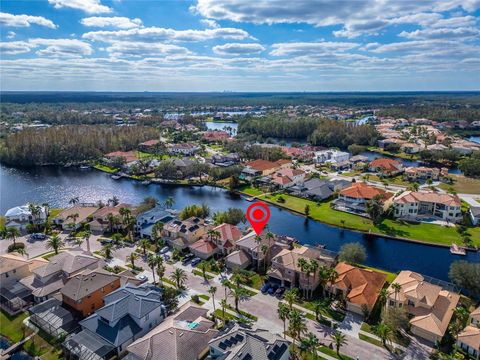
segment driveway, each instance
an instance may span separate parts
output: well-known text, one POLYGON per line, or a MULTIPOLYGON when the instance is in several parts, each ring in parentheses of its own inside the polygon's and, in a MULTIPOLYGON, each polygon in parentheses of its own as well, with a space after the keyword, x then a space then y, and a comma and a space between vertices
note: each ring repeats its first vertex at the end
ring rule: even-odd
POLYGON ((345 317, 343 322, 339 325, 338 330, 355 338, 358 338, 358 335, 360 331, 361 325, 363 321, 362 316, 351 312, 347 312, 347 314, 345 317))

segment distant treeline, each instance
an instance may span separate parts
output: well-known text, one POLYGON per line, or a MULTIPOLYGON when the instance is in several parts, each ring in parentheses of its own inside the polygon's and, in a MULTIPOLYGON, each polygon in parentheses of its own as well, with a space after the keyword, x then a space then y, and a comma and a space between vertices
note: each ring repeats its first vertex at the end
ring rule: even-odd
POLYGON ((260 135, 264 138, 303 139, 307 139, 313 145, 346 148, 351 144, 366 145, 374 145, 378 137, 378 133, 372 125, 356 125, 341 121, 313 118, 307 118, 301 117, 292 119, 275 116, 271 116, 264 118, 248 118, 240 121, 237 133, 244 134, 260 135))
POLYGON ((6 137, 0 148, 0 162, 14 166, 27 166, 53 164, 63 164, 71 162, 78 162, 97 158, 105 153, 120 150, 131 150, 136 148, 139 143, 154 138, 158 137, 158 132, 155 128, 141 126, 117 127, 82 125, 67 125, 42 129, 27 129, 6 137))
POLYGON ((413 118, 425 118, 437 121, 447 121, 464 120, 470 122, 480 119, 480 107, 478 104, 473 106, 460 106, 436 104, 432 105, 413 106, 409 105, 400 107, 396 106, 382 109, 377 114, 381 116, 390 116, 396 118, 404 118, 408 119, 413 118))

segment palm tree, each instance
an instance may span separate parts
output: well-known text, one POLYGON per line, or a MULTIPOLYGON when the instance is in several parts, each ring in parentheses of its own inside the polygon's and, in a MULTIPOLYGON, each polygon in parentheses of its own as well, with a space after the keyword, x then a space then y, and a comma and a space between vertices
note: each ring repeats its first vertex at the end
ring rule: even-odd
POLYGON ((315 334, 311 332, 308 332, 306 338, 302 339, 302 343, 305 348, 306 352, 312 354, 312 358, 315 359, 317 358, 317 349, 319 345, 319 341, 315 334))
POLYGON ((111 254, 113 246, 111 243, 108 243, 103 246, 103 252, 104 256, 106 259, 110 259, 112 254, 111 254))
POLYGON ((393 331, 392 330, 389 326, 384 323, 381 323, 379 324, 373 328, 375 335, 376 335, 381 339, 383 346, 387 347, 386 346, 387 341, 391 341, 393 335, 393 331))
POLYGON ((163 263, 163 259, 160 257, 158 257, 158 261, 156 270, 159 278, 159 282, 163 287, 163 278, 165 274, 166 268, 164 264, 163 263))
MULTIPOLYGON (((318 270, 320 265, 319 264, 316 260, 312 259, 310 259, 310 263, 309 263, 311 271, 313 275, 313 284, 317 283, 316 282, 316 278, 318 270)), ((312 287, 310 296, 312 298, 314 289, 312 287)))
POLYGON ((154 285, 156 283, 155 276, 155 268, 157 265, 159 257, 155 255, 151 254, 150 253, 147 259, 147 263, 151 270, 152 270, 153 277, 153 281, 154 285))
POLYGON ((243 287, 239 286, 232 286, 230 289, 230 295, 234 298, 235 308, 238 313, 239 311, 239 302, 242 297, 244 297, 248 296, 248 294, 246 290, 243 287))
POLYGON ((64 243, 58 235, 59 234, 55 234, 47 241, 46 246, 47 249, 51 249, 56 253, 54 254, 58 254, 59 250, 64 247, 64 243))
POLYGON ((222 318, 225 319, 225 309, 227 306, 228 305, 226 300, 225 299, 221 299, 220 302, 220 304, 222 308, 222 318))
POLYGON ((265 244, 263 244, 260 249, 263 255, 264 261, 264 274, 266 271, 267 263, 266 258, 267 258, 266 256, 268 252, 269 249, 267 245, 265 244))
POLYGON ((172 275, 171 274, 171 278, 176 284, 177 290, 179 290, 184 287, 183 286, 186 280, 188 279, 187 275, 184 270, 180 269, 181 268, 176 268, 172 275))
POLYGON ((132 268, 133 269, 135 269, 135 261, 138 257, 138 255, 134 252, 131 253, 131 254, 127 256, 127 261, 130 261, 132 268))
POLYGON ((322 288, 323 297, 325 298, 326 296, 326 284, 328 283, 329 273, 329 268, 328 268, 325 266, 320 266, 318 271, 319 281, 322 288))
POLYGON ((397 298, 398 294, 401 290, 401 285, 399 283, 395 282, 391 284, 392 289, 394 290, 395 306, 397 306, 397 298))
POLYGON ((87 246, 87 250, 90 254, 91 251, 90 250, 90 244, 89 240, 91 235, 91 232, 89 231, 84 231, 83 237, 82 237, 86 242, 87 246))
MULTIPOLYGON (((258 248, 262 240, 262 238, 258 235, 255 236, 255 241, 257 244, 257 248, 258 248)), ((257 272, 258 272, 260 265, 260 258, 258 250, 257 251, 257 272)))
POLYGON ((152 228, 152 237, 154 240, 158 240, 160 239, 160 235, 163 229, 164 225, 164 223, 160 222, 158 222, 154 224, 152 228))
POLYGON ((335 344, 336 352, 339 357, 340 355, 340 349, 342 346, 347 344, 346 336, 342 333, 338 331, 336 331, 332 336, 333 343, 335 344))
POLYGON ((16 253, 22 256, 27 256, 27 260, 29 256, 29 255, 27 251, 26 252, 25 248, 19 248, 15 250, 16 253))
POLYGON ((279 302, 278 305, 277 313, 279 318, 283 323, 284 331, 283 330, 284 335, 284 339, 286 336, 286 321, 288 318, 288 317, 290 310, 288 306, 285 303, 279 302))
POLYGON ((16 248, 16 239, 19 235, 20 237, 20 232, 17 228, 13 227, 7 227, 5 231, 5 236, 7 239, 11 239, 13 242, 13 247, 16 248))
POLYGON ((148 249, 150 245, 150 241, 144 238, 139 241, 138 246, 142 249, 143 255, 144 256, 146 256, 147 247, 148 249))
POLYGON ((231 288, 232 284, 231 283, 228 279, 226 279, 222 281, 222 285, 224 288, 224 299, 227 300, 227 294, 228 296, 227 290, 231 288))
POLYGON ((109 202, 107 203, 114 205, 112 206, 117 206, 119 204, 119 200, 117 196, 113 196, 110 200, 109 198, 107 202, 109 202))
MULTIPOLYGON (((300 269, 302 273, 306 275, 307 272, 308 262, 305 258, 302 257, 298 259, 297 264, 297 265, 300 269)), ((305 293, 306 289, 304 288, 303 287, 303 292, 304 298, 306 298, 305 293)), ((308 279, 310 275, 310 273, 309 272, 308 275, 308 279)))
POLYGON ((300 311, 299 311, 295 309, 295 310, 290 311, 289 316, 289 322, 288 331, 293 340, 293 345, 295 349, 295 341, 300 338, 301 334, 305 332, 306 332, 307 328, 303 317, 300 311))
POLYGON ((69 202, 70 205, 75 206, 78 202, 79 204, 79 197, 74 197, 70 199, 69 202))
POLYGON ((126 227, 128 216, 129 218, 131 214, 131 210, 129 208, 121 207, 119 210, 119 214, 120 214, 122 218, 122 222, 126 227))
POLYGON ((115 218, 115 217, 112 213, 108 213, 107 216, 107 220, 109 224, 110 233, 113 233, 114 226, 115 220, 114 222, 115 218))
POLYGON ((320 321, 320 320, 322 316, 322 312, 321 312, 324 306, 324 305, 321 301, 317 300, 313 302, 315 314, 316 321, 320 321))
POLYGON ((72 219, 73 223, 73 230, 76 230, 76 222, 79 216, 79 214, 77 213, 73 213, 75 214, 71 214, 67 216, 67 219, 72 219))
POLYGON ((271 242, 274 239, 275 235, 270 231, 268 231, 265 236, 268 241, 268 253, 267 258, 270 258, 270 253, 272 245, 271 242))
POLYGON ((298 295, 298 289, 294 288, 286 291, 284 295, 284 298, 288 305, 290 311, 294 310, 293 309, 293 304, 297 301, 298 295))
POLYGON ((211 295, 212 299, 213 310, 215 314, 215 295, 217 291, 217 287, 213 286, 210 286, 208 290, 208 293, 211 295))
POLYGON ((339 276, 337 270, 336 272, 335 268, 329 268, 327 272, 327 279, 330 284, 334 284, 339 276))
POLYGON ((379 293, 379 294, 378 298, 381 305, 382 308, 386 303, 388 295, 388 290, 386 288, 382 288, 379 293))
POLYGON ((37 225, 38 219, 40 215, 41 211, 41 207, 37 205, 31 203, 28 207, 29 207, 29 210, 32 216, 32 223, 34 224, 35 228, 36 229, 37 229, 37 225))
POLYGON ((173 197, 167 197, 164 202, 164 206, 168 209, 168 208, 172 208, 175 203, 175 201, 173 197))
POLYGON ((207 272, 208 265, 205 261, 201 261, 203 262, 199 263, 197 267, 202 271, 202 275, 205 281, 207 282, 208 280, 206 270, 207 272))

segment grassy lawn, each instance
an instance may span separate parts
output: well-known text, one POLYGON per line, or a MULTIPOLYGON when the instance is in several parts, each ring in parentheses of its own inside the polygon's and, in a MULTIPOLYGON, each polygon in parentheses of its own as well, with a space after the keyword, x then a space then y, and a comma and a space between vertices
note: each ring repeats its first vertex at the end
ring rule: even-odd
POLYGON ((175 287, 176 287, 176 283, 172 280, 168 278, 164 278, 166 277, 162 278, 162 280, 163 282, 171 285, 175 287))
POLYGON ((100 164, 98 164, 93 166, 94 168, 99 170, 102 171, 109 173, 114 173, 118 171, 120 169, 116 168, 111 168, 107 166, 100 164))
POLYGON ((0 316, 0 334, 7 338, 12 342, 15 343, 19 341, 23 338, 22 325, 23 320, 29 315, 25 312, 21 313, 15 316, 11 316, 2 310, 1 309, 0 316))
POLYGON ((42 255, 42 258, 48 260, 52 257, 56 255, 55 252, 51 252, 49 253, 48 253, 44 255, 42 255))
POLYGON ((401 175, 399 176, 384 178, 380 178, 379 176, 371 174, 369 174, 368 180, 371 181, 382 182, 384 181, 390 185, 398 185, 408 187, 414 183, 409 181, 403 180, 403 178, 401 175))
POLYGON ((378 340, 371 337, 367 336, 363 334, 359 334, 359 338, 364 341, 368 342, 374 345, 381 347, 383 347, 383 346, 382 342, 378 340))
POLYGON ((420 156, 413 154, 407 154, 403 152, 393 153, 382 149, 377 147, 368 147, 368 151, 374 152, 380 154, 380 155, 391 156, 400 158, 408 160, 418 160, 420 156))
POLYGON ((238 190, 248 195, 255 196, 256 196, 260 195, 264 193, 263 191, 250 185, 247 185, 240 188, 238 190))
POLYGON ((386 280, 388 283, 392 283, 398 274, 394 273, 379 269, 372 267, 367 266, 359 264, 357 264, 355 265, 361 268, 368 269, 369 269, 379 273, 386 274, 387 276, 386 280))
POLYGON ((203 260, 197 265, 199 269, 200 269, 203 263, 206 264, 206 271, 215 274, 221 274, 215 266, 212 266, 212 262, 203 260))
MULTIPOLYGON (((192 273, 195 275, 199 276, 203 278, 203 272, 199 270, 195 269, 194 270, 193 268, 192 273)), ((214 277, 210 275, 208 273, 204 275, 207 275, 205 276, 207 280, 210 280, 214 278, 214 277)))
MULTIPOLYGON (((305 206, 309 204, 310 210, 310 218, 332 225, 360 231, 387 235, 395 237, 401 237, 431 243, 446 245, 450 245, 454 242, 461 244, 462 240, 455 227, 446 227, 437 225, 422 223, 412 223, 390 219, 383 220, 381 224, 374 226, 371 220, 355 215, 335 210, 330 207, 330 202, 325 202, 317 203, 313 201, 296 197, 286 194, 279 195, 263 195, 258 197, 260 199, 291 210, 304 214, 305 206), (285 201, 284 203, 277 203, 278 196, 282 196, 285 201)), ((471 227, 467 231, 471 236, 474 245, 480 246, 480 227, 471 227)))
POLYGON ((339 356, 336 352, 336 350, 330 348, 325 346, 320 346, 318 349, 320 352, 335 358, 337 359, 348 360, 353 360, 352 358, 346 355, 340 354, 339 356))
POLYGON ((50 208, 49 211, 48 221, 50 221, 50 222, 64 209, 60 208, 50 208))
MULTIPOLYGON (((330 308, 330 302, 328 301, 323 301, 324 307, 323 305, 320 311, 320 314, 331 319, 341 322, 346 317, 343 313, 336 311, 330 308)), ((305 301, 299 300, 295 303, 302 307, 311 311, 315 311, 315 302, 313 301, 305 301)))
POLYGON ((240 309, 239 309, 238 313, 237 311, 232 305, 228 304, 227 303, 226 309, 228 309, 249 319, 255 321, 259 320, 258 319, 255 315, 249 313, 240 309))
POLYGON ((199 296, 198 294, 199 298, 201 298, 207 301, 211 298, 207 295, 203 294, 199 294, 199 296))
POLYGON ((454 180, 454 184, 452 185, 443 183, 439 185, 440 188, 448 191, 452 186, 455 191, 459 193, 474 194, 480 194, 480 179, 471 178, 459 175, 451 175, 454 180))

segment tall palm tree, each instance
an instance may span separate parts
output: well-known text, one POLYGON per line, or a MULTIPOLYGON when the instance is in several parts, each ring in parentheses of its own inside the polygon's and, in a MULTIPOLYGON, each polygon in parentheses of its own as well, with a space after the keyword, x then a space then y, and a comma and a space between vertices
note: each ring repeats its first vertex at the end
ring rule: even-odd
POLYGON ((152 228, 152 237, 154 240, 158 240, 160 239, 160 235, 163 229, 164 225, 164 223, 160 222, 158 222, 154 224, 152 228))
POLYGON ((336 268, 329 268, 327 272, 327 279, 330 284, 334 284, 338 278, 338 272, 334 269, 336 268))
POLYGON ((323 297, 325 298, 326 296, 326 284, 328 283, 329 273, 329 268, 328 268, 325 266, 320 266, 318 271, 319 281, 322 288, 323 297))
POLYGON ((175 201, 173 197, 167 197, 164 202, 164 206, 168 209, 173 207, 175 203, 175 201))
POLYGON ((274 240, 275 236, 271 231, 268 231, 265 236, 268 241, 268 251, 267 258, 270 259, 270 254, 272 246, 272 241, 274 240))
POLYGON ((347 344, 347 340, 345 335, 339 331, 337 331, 332 335, 332 339, 335 346, 337 355, 340 356, 340 353, 339 353, 342 346, 347 344))
POLYGON ((149 240, 144 238, 139 241, 138 246, 142 249, 143 255, 144 256, 148 255, 147 254, 147 248, 149 248, 150 244, 149 240))
POLYGON ((47 241, 46 246, 47 249, 51 249, 56 253, 54 254, 58 254, 59 250, 64 247, 64 243, 58 235, 59 234, 55 234, 47 241))
POLYGON ((90 248, 90 244, 89 240, 91 236, 91 232, 87 230, 86 232, 85 230, 82 238, 86 241, 87 249, 87 250, 90 254, 91 251, 90 248))
POLYGON ((28 204, 29 210, 32 216, 32 222, 34 225, 36 229, 39 217, 41 213, 41 207, 32 203, 28 204))
POLYGON ((243 287, 239 286, 232 286, 230 289, 230 295, 234 298, 235 308, 238 313, 239 311, 239 302, 241 298, 249 296, 246 290, 243 287))
POLYGON ((382 322, 374 327, 373 329, 375 334, 376 335, 381 339, 383 346, 386 346, 387 342, 387 341, 391 341, 393 335, 393 331, 392 330, 389 326, 382 322))
POLYGON ((381 307, 385 306, 387 300, 388 294, 388 290, 386 288, 382 288, 379 293, 378 298, 379 301, 381 305, 381 307))
POLYGON ((5 237, 13 241, 13 246, 15 249, 16 245, 16 239, 19 235, 20 237, 20 231, 15 227, 7 227, 5 231, 5 237))
POLYGON ((111 235, 113 232, 114 226, 115 220, 114 222, 115 218, 115 217, 112 213, 108 213, 107 216, 107 220, 109 224, 109 228, 111 235))
MULTIPOLYGON (((297 262, 297 266, 299 267, 302 273, 306 275, 307 272, 308 262, 305 258, 301 257, 302 258, 299 258, 297 262)), ((306 299, 305 292, 307 289, 304 287, 302 287, 304 299, 305 297, 306 299)), ((311 274, 308 274, 308 278, 310 275, 311 274)))
POLYGON ((122 207, 119 209, 119 213, 122 218, 122 222, 126 227, 128 217, 131 215, 131 210, 128 208, 122 207))
POLYGON ((312 358, 315 359, 317 358, 317 349, 319 346, 319 341, 317 337, 314 333, 310 332, 309 332, 302 342, 305 347, 305 350, 312 355, 312 358))
POLYGON ((225 309, 227 306, 228 305, 226 300, 225 299, 221 299, 220 302, 220 304, 222 308, 222 318, 225 319, 225 309))
POLYGON ((295 341, 299 339, 302 333, 306 332, 307 328, 304 319, 301 313, 297 310, 295 309, 289 312, 289 324, 288 328, 289 334, 292 337, 293 341, 293 345, 295 349, 295 341))
POLYGON ((104 258, 109 259, 111 258, 113 245, 110 243, 108 243, 104 245, 102 249, 103 249, 104 258))
POLYGON ((397 306, 397 298, 398 294, 401 290, 401 285, 399 283, 395 282, 391 284, 392 289, 394 290, 395 306, 397 306))
POLYGON ((159 257, 155 255, 151 254, 149 254, 147 259, 147 263, 151 270, 152 270, 153 277, 153 281, 154 285, 156 283, 155 276, 155 269, 157 265, 159 257))
POLYGON ((231 288, 232 284, 228 279, 226 279, 222 281, 222 285, 224 288, 224 299, 227 300, 228 292, 226 291, 231 288))
POLYGON ((283 322, 283 326, 284 330, 283 329, 284 339, 286 336, 286 321, 288 318, 290 310, 288 306, 284 303, 280 302, 278 304, 277 312, 279 319, 283 322))
POLYGON ((298 295, 298 290, 295 288, 287 290, 284 294, 284 298, 288 305, 290 311, 294 310, 293 309, 293 304, 297 301, 298 295))
POLYGON ((199 263, 197 267, 202 271, 202 275, 204 279, 204 281, 208 281, 207 273, 206 273, 208 266, 208 265, 205 261, 201 261, 203 262, 199 263))
MULTIPOLYGON (((320 265, 319 264, 315 259, 310 259, 309 265, 312 273, 313 275, 313 284, 316 284, 316 279, 318 270, 320 265)), ((314 289, 312 288, 311 287, 311 291, 310 298, 311 296, 312 298, 314 289)))
POLYGON ((107 202, 109 202, 107 203, 114 205, 112 206, 117 206, 119 203, 119 198, 117 196, 113 196, 110 200, 109 198, 107 202))
POLYGON ((159 278, 159 282, 163 287, 163 278, 165 274, 166 268, 164 264, 163 263, 163 259, 162 257, 158 257, 158 261, 156 270, 159 278))
POLYGON ((78 202, 79 204, 79 197, 74 197, 70 199, 69 202, 70 205, 75 206, 78 202))
POLYGON ((215 314, 215 295, 217 291, 217 287, 213 286, 210 286, 208 290, 208 293, 211 295, 212 299, 213 310, 215 314))
POLYGON ((15 250, 16 253, 22 256, 27 256, 27 260, 29 258, 29 254, 28 253, 25 249, 26 248, 19 248, 15 250))
POLYGON ((175 283, 178 291, 179 290, 184 287, 183 286, 185 282, 188 278, 187 275, 183 269, 178 268, 177 267, 173 273, 172 272, 171 278, 175 283))
POLYGON ((134 252, 131 253, 131 254, 127 256, 127 261, 130 261, 132 268, 133 269, 135 269, 135 261, 138 257, 138 255, 134 252))
POLYGON ((258 235, 255 236, 255 241, 257 244, 257 272, 258 272, 260 265, 260 254, 259 247, 262 240, 262 238, 258 235))
POLYGON ((266 272, 267 268, 267 263, 266 258, 267 260, 267 254, 269 250, 269 248, 266 244, 262 244, 264 245, 261 245, 260 249, 263 255, 264 261, 264 273, 266 272))

